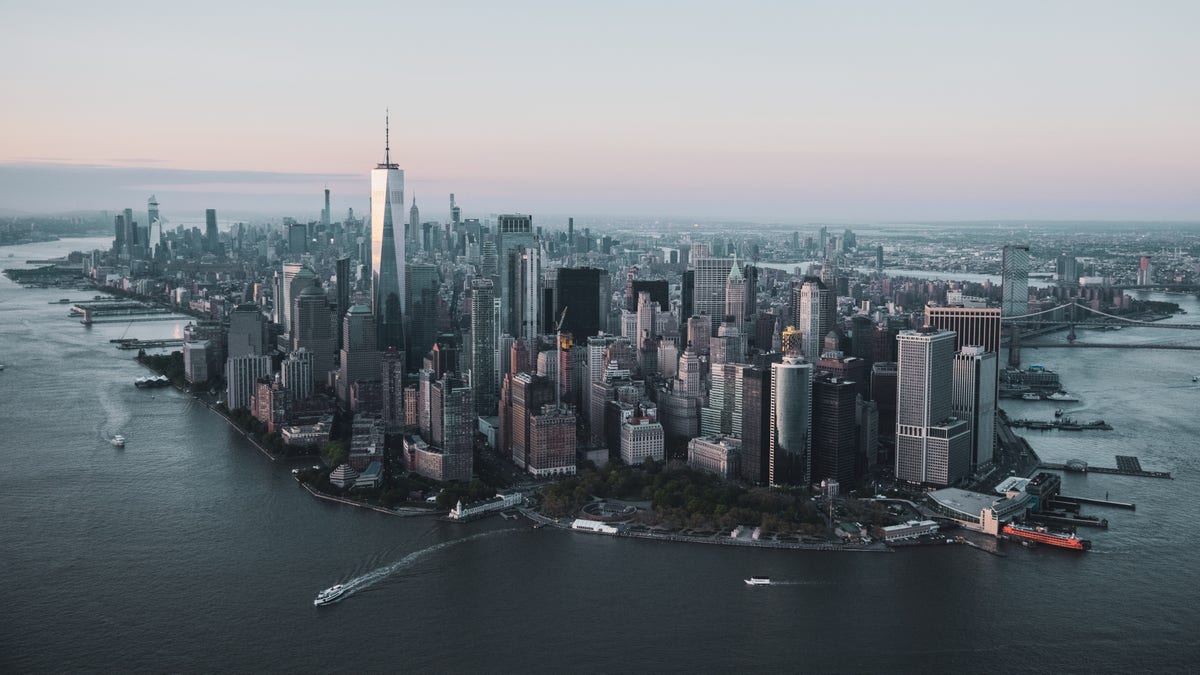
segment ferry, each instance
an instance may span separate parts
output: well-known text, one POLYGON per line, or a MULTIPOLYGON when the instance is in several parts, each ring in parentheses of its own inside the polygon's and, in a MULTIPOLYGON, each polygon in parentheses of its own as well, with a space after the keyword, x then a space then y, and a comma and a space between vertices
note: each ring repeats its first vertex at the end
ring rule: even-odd
POLYGON ((118 434, 114 436, 110 441, 111 445, 118 448, 125 448, 126 440, 124 436, 118 434))
POLYGON ((1059 408, 1055 410, 1054 415, 1056 417, 1063 417, 1064 413, 1063 408, 1059 408))
POLYGON ((1050 394, 1046 397, 1048 400, 1064 402, 1076 402, 1080 400, 1076 397, 1064 391, 1060 391, 1050 394))
POLYGON ((1073 532, 1068 534, 1051 531, 1044 527, 1030 527, 1013 523, 1004 525, 1002 532, 1013 537, 1058 547, 1082 551, 1090 550, 1091 546, 1090 540, 1079 539, 1073 532))
POLYGON ((1041 400, 1041 396, 1039 394, 1031 392, 1027 392, 1022 395, 1022 400, 1035 401, 1041 400))
POLYGON ((338 584, 328 589, 321 591, 317 596, 313 603, 314 607, 317 607, 334 603, 346 592, 347 588, 343 584, 338 584))
POLYGON ((771 582, 769 577, 752 576, 748 579, 744 580, 746 584, 751 586, 760 585, 770 585, 771 582))

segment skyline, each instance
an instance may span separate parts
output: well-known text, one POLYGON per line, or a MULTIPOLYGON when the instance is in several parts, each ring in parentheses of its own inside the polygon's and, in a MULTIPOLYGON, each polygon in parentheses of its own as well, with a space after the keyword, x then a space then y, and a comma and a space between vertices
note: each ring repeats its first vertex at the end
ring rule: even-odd
POLYGON ((0 44, 0 55, 21 66, 8 83, 13 96, 0 135, 0 208, 36 212, 121 208, 157 194, 166 214, 218 210, 304 215, 319 212, 322 187, 333 190, 333 214, 366 211, 370 169, 383 158, 383 111, 391 109, 393 154, 420 206, 440 211, 453 191, 468 212, 729 218, 810 222, 995 219, 1200 220, 1200 94, 1190 82, 1200 51, 1187 34, 1200 9, 1187 3, 1161 3, 1154 14, 1119 5, 1022 3, 999 9, 930 2, 911 8, 872 3, 856 18, 822 6, 729 8, 715 4, 640 6, 630 3, 564 10, 551 4, 524 3, 510 13, 487 7, 427 8, 361 3, 329 16, 308 2, 285 15, 220 3, 204 12, 131 3, 118 7, 72 7, 76 23, 58 24, 54 7, 8 7, 21 31, 0 44), (412 28, 393 38, 396 20, 412 28))

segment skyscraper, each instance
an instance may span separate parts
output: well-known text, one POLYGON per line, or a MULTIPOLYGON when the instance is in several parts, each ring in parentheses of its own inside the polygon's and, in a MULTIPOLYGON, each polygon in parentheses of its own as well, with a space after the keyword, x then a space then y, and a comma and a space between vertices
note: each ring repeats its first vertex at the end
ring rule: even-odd
POLYGON ((390 429, 397 429, 405 425, 405 400, 403 378, 405 370, 404 355, 393 348, 383 353, 381 357, 381 408, 384 425, 390 429))
POLYGON ((324 290, 318 286, 306 286, 293 301, 292 310, 293 323, 292 350, 307 348, 313 355, 313 376, 315 384, 324 384, 333 365, 336 342, 332 313, 324 290))
POLYGON ((404 350, 403 317, 406 311, 406 276, 404 272, 405 256, 405 240, 403 236, 396 238, 394 230, 394 218, 401 217, 404 212, 404 174, 398 165, 390 162, 390 138, 385 124, 385 161, 371 171, 371 250, 372 310, 377 326, 377 344, 380 349, 393 348, 404 350))
POLYGON ((344 401, 349 401, 350 388, 355 382, 378 380, 381 375, 381 356, 376 343, 375 321, 369 309, 362 305, 354 305, 347 312, 342 325, 342 347, 340 351, 340 370, 338 380, 338 396, 344 401))
POLYGON ((419 210, 415 198, 415 191, 414 198, 409 213, 409 218, 405 233, 406 245, 414 251, 420 250, 421 228, 421 224, 419 210))
POLYGON ((771 401, 771 370, 754 366, 744 371, 742 379, 742 410, 740 435, 742 440, 740 469, 742 479, 756 485, 763 485, 769 483, 770 453, 770 428, 772 412, 771 401))
POLYGON ((1001 309, 996 307, 945 307, 926 305, 925 310, 925 324, 943 330, 953 331, 956 336, 956 349, 960 350, 967 345, 983 346, 987 351, 999 353, 1001 334, 1001 309))
POLYGON ((769 482, 773 485, 791 485, 806 486, 811 483, 812 378, 814 366, 797 357, 784 357, 782 363, 772 363, 771 387, 770 451, 769 482))
MULTIPOLYGON (((518 304, 519 289, 517 285, 521 278, 519 271, 515 271, 512 252, 519 248, 531 249, 536 247, 536 240, 533 229, 531 216, 520 214, 505 214, 497 217, 497 231, 496 236, 499 280, 498 293, 501 303, 500 315, 502 323, 501 330, 519 338, 524 334, 520 331, 521 317, 513 310, 518 304)), ((515 261, 518 269, 522 260, 519 256, 515 261)), ((540 286, 535 282, 532 287, 535 291, 540 286)))
POLYGON ((440 280, 437 266, 425 263, 410 263, 405 270, 407 299, 406 300, 406 339, 408 367, 412 370, 419 369, 421 360, 429 351, 435 342, 440 280))
MULTIPOLYGON (((537 338, 541 334, 539 321, 541 300, 540 281, 542 265, 541 251, 537 244, 527 247, 522 245, 508 250, 508 288, 510 301, 509 332, 515 336, 526 340, 530 348, 536 348, 537 338)), ((503 321, 505 315, 502 300, 501 317, 503 321)))
POLYGON ((747 293, 747 281, 734 258, 726 283, 724 321, 732 321, 741 335, 745 335, 745 328, 747 293))
POLYGON ((158 229, 158 237, 152 242, 147 242, 147 248, 153 248, 153 243, 160 243, 162 236, 162 226, 160 221, 159 204, 155 196, 151 195, 148 200, 148 217, 147 224, 148 232, 152 232, 156 226, 158 229))
POLYGON ((910 482, 949 485, 968 473, 970 462, 970 433, 967 423, 952 417, 954 347, 956 336, 953 332, 927 328, 919 331, 905 330, 898 335, 899 357, 897 381, 896 451, 895 472, 897 479, 910 482))
POLYGON ((321 214, 321 224, 328 227, 331 221, 330 206, 330 190, 326 187, 324 190, 324 207, 321 214))
POLYGON ((800 287, 793 289, 793 301, 795 313, 793 325, 802 332, 801 343, 801 353, 813 362, 820 357, 824 339, 831 329, 832 314, 831 309, 833 299, 832 294, 826 285, 817 277, 807 276, 800 287))
MULTIPOLYGON (((352 283, 350 269, 350 258, 347 256, 336 259, 336 279, 337 301, 335 320, 340 327, 344 317, 350 306, 351 289, 352 283)), ((338 348, 342 348, 342 332, 338 331, 338 348)))
MULTIPOLYGON (((726 286, 733 263, 733 258, 702 257, 691 260, 694 267, 693 313, 707 315, 712 319, 712 335, 723 319, 725 312, 725 298, 726 286)), ((693 253, 695 248, 699 244, 693 244, 693 253)))
POLYGON ((254 393, 256 384, 259 378, 270 376, 271 370, 271 357, 264 355, 245 354, 226 358, 227 407, 231 410, 244 409, 249 407, 251 398, 254 393))
POLYGON ((230 314, 227 345, 227 358, 246 356, 254 356, 266 354, 269 350, 268 340, 269 336, 268 326, 266 318, 261 312, 259 306, 255 304, 243 304, 237 306, 230 314))
POLYGON ((1073 255, 1064 252, 1056 259, 1056 283, 1059 286, 1072 287, 1078 286, 1080 277, 1078 261, 1073 255))
POLYGON ((494 285, 490 279, 478 278, 471 281, 471 339, 472 343, 470 376, 475 398, 474 408, 477 415, 491 415, 495 411, 498 393, 497 344, 496 324, 498 319, 494 285))
POLYGON ((971 440, 971 471, 991 462, 994 454, 995 425, 997 396, 997 354, 979 346, 964 346, 954 357, 953 374, 952 413, 958 418, 967 422, 970 428, 971 440))
POLYGON ((556 282, 556 291, 557 305, 554 312, 554 319, 556 323, 565 307, 568 311, 563 321, 562 330, 571 333, 580 340, 599 334, 607 321, 611 296, 609 277, 607 270, 592 268, 569 268, 565 267, 558 270, 556 282))
POLYGON ((1002 293, 1001 314, 1006 317, 1022 316, 1028 313, 1028 277, 1030 265, 1029 247, 1025 245, 1007 245, 1003 247, 1002 262, 1002 293))
POLYGON ((309 398, 313 392, 312 354, 304 348, 290 352, 281 364, 282 386, 286 389, 293 400, 304 400, 309 398))
POLYGON ((832 479, 847 487, 853 484, 857 449, 856 401, 857 397, 855 383, 832 375, 822 374, 813 381, 813 438, 812 445, 813 481, 832 479))
POLYGON ((529 416, 529 449, 527 455, 526 470, 536 476, 565 475, 574 475, 576 470, 576 416, 568 407, 550 404, 542 406, 540 414, 534 414, 529 416))
POLYGON ((208 252, 218 255, 220 251, 216 212, 215 209, 206 209, 205 216, 206 223, 205 248, 208 252))

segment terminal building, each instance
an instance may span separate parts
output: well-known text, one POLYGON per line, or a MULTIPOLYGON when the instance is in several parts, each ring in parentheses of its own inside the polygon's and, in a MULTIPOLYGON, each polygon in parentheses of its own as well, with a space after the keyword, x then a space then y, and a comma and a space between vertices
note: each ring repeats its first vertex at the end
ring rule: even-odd
MULTIPOLYGON (((928 493, 929 504, 933 510, 943 516, 955 521, 964 527, 997 535, 1002 524, 1024 514, 1029 507, 1033 497, 1025 491, 1023 486, 1011 485, 1004 494, 986 494, 954 488, 945 488, 928 493)), ((1006 486, 1007 482, 998 487, 1006 486)))

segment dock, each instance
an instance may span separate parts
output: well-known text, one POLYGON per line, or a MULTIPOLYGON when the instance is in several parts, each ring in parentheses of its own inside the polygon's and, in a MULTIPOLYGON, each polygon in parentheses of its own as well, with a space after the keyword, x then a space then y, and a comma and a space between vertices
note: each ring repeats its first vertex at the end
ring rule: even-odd
POLYGON ((1031 513, 1027 515, 1027 520, 1049 524, 1089 527, 1107 529, 1109 525, 1107 519, 1101 519, 1093 517, 1079 516, 1067 516, 1038 513, 1031 513))
POLYGON ((1080 504, 1087 504, 1107 507, 1120 508, 1130 510, 1136 510, 1136 505, 1133 503, 1127 503, 1083 497, 1071 496, 1059 494, 1054 502, 1065 502, 1069 504, 1074 504, 1077 510, 1080 504))
POLYGON ((1071 460, 1066 463, 1051 463, 1043 462, 1039 464, 1039 468, 1068 472, 1108 474, 1169 479, 1173 478, 1170 472, 1144 470, 1141 466, 1138 458, 1131 456, 1116 456, 1117 467, 1104 467, 1090 466, 1082 460, 1071 460))
POLYGON ((1103 420, 1098 420, 1090 422, 1078 422, 1067 418, 1060 420, 1048 421, 1020 419, 1010 420, 1010 425, 1017 427, 1040 430, 1056 429, 1070 431, 1097 430, 1110 431, 1114 428, 1103 420))
POLYGON ((179 347, 183 346, 184 340, 180 339, 159 339, 149 340, 124 339, 120 340, 114 340, 116 348, 122 350, 134 350, 164 348, 179 347))

